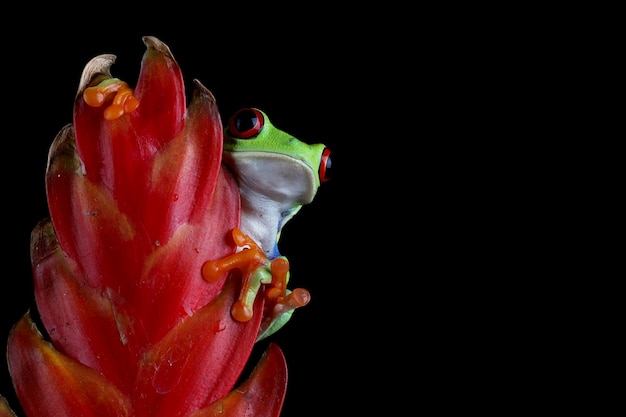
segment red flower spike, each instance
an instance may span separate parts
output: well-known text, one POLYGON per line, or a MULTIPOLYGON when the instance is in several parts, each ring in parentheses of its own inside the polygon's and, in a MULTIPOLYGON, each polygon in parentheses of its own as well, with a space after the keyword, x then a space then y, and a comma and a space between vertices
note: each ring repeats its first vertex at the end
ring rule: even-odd
MULTIPOLYGON (((83 72, 75 101, 73 123, 63 127, 51 145, 46 172, 46 188, 50 217, 41 221, 31 233, 31 257, 36 305, 47 336, 43 336, 27 312, 11 331, 6 355, 16 392, 27 417, 72 417, 79 416, 146 417, 235 416, 278 417, 286 393, 287 371, 284 356, 277 346, 271 345, 246 381, 235 390, 255 343, 277 315, 306 304, 309 293, 286 290, 289 268, 287 260, 269 261, 262 252, 260 258, 236 252, 244 240, 251 249, 257 245, 238 235, 241 207, 239 188, 231 172, 222 165, 223 130, 215 98, 197 79, 187 107, 181 70, 167 46, 154 37, 143 37, 147 49, 142 60, 140 75, 135 89, 109 73, 116 56, 103 54, 88 62, 83 72), (207 272, 206 259, 225 263, 211 274, 207 272), (227 261, 237 259, 236 268, 227 261)), ((0 396, 0 417, 16 417, 4 398, 0 396)))

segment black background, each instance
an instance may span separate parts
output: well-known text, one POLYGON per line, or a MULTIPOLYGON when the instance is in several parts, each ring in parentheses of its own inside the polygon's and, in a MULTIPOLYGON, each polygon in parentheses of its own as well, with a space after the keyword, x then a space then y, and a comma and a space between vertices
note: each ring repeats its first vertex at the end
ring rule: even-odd
MULTIPOLYGON (((285 228, 279 246, 291 262, 292 285, 309 289, 313 300, 271 339, 283 348, 289 367, 289 385, 281 417, 421 414, 425 410, 510 414, 523 410, 576 408, 590 400, 597 415, 598 401, 586 391, 590 383, 607 379, 581 372, 580 360, 593 357, 583 339, 604 347, 580 326, 598 321, 577 315, 591 310, 568 304, 589 298, 567 281, 591 260, 584 251, 602 238, 580 234, 580 219, 596 221, 582 202, 600 207, 600 195, 589 160, 590 141, 572 146, 572 137, 596 138, 600 124, 586 112, 606 99, 586 95, 584 82, 608 79, 586 71, 608 68, 597 60, 599 43, 581 19, 568 19, 564 8, 553 15, 535 7, 506 10, 445 4, 408 10, 393 4, 359 6, 298 3, 273 9, 266 4, 216 3, 144 5, 136 11, 121 5, 85 3, 65 9, 57 3, 37 6, 24 2, 4 11, 0 48, 2 98, 3 272, 0 276, 0 343, 34 301, 29 253, 30 231, 47 213, 44 178, 48 147, 61 127, 71 121, 73 100, 83 66, 96 55, 109 52, 119 56, 112 74, 132 83, 137 77, 144 48, 140 37, 153 34, 170 47, 189 86, 195 77, 213 92, 224 118, 240 106, 256 106, 266 111, 276 126, 307 142, 323 142, 333 150, 334 179, 321 187, 314 202, 302 210, 285 228)), ((5 362, 0 360, 0 391, 17 408, 5 362)), ((612 25, 598 32, 604 39, 612 25)), ((606 161, 603 148, 596 161, 606 161)))
MULTIPOLYGON (((4 34, 3 71, 4 84, 3 139, 5 163, 1 164, 4 189, 4 272, 0 277, 0 341, 6 341, 12 325, 34 304, 29 248, 30 232, 37 222, 48 215, 44 182, 48 148, 58 131, 72 120, 72 105, 83 66, 94 56, 110 52, 118 57, 111 74, 134 85, 145 49, 141 36, 154 35, 168 45, 182 69, 189 98, 192 79, 196 78, 214 93, 224 121, 237 108, 251 105, 265 110, 274 125, 309 143, 323 143, 333 151, 333 179, 321 187, 313 203, 307 206, 284 228, 279 248, 291 260, 291 286, 308 288, 312 296, 310 304, 296 311, 291 321, 271 339, 283 349, 289 368, 289 381, 282 417, 332 415, 370 409, 376 403, 383 403, 386 411, 392 406, 384 391, 400 384, 387 375, 399 371, 388 356, 394 324, 399 308, 406 308, 407 298, 393 289, 396 278, 385 254, 403 244, 397 240, 375 238, 390 225, 375 208, 393 192, 384 181, 392 162, 379 134, 389 122, 385 114, 400 104, 378 101, 377 92, 390 86, 381 84, 375 68, 403 67, 404 62, 390 59, 394 45, 382 40, 382 30, 376 20, 360 20, 352 14, 338 15, 336 10, 302 10, 291 19, 246 8, 229 12, 202 14, 187 8, 181 16, 158 21, 141 14, 130 17, 121 11, 103 10, 73 18, 51 20, 44 25, 26 19, 11 32, 4 34)), ((0 390, 21 417, 5 361, 0 361, 0 390)))
MULTIPOLYGON (((44 183, 48 147, 60 129, 72 120, 72 105, 83 66, 97 54, 117 54, 113 75, 134 84, 145 48, 140 37, 154 35, 168 45, 181 67, 189 91, 195 77, 214 93, 223 118, 244 105, 264 109, 276 126, 309 143, 324 142, 333 152, 333 177, 284 229, 279 248, 291 260, 291 285, 310 290, 312 302, 296 312, 290 322, 270 339, 283 348, 290 374, 282 417, 358 415, 407 415, 429 409, 454 412, 535 409, 538 400, 549 398, 560 408, 565 401, 552 391, 565 362, 550 343, 557 320, 544 320, 544 312, 554 299, 543 289, 545 267, 535 264, 554 256, 561 213, 554 190, 569 182, 565 177, 546 181, 543 169, 564 156, 546 149, 565 125, 555 118, 548 130, 536 123, 547 120, 558 105, 560 71, 546 69, 551 58, 534 56, 545 40, 526 48, 529 27, 511 25, 506 15, 494 25, 494 14, 442 4, 441 10, 404 10, 390 5, 342 7, 305 3, 273 9, 265 5, 203 3, 201 8, 178 2, 132 11, 110 4, 84 4, 64 10, 57 3, 37 7, 24 3, 5 13, 1 33, 2 108, 3 266, 0 282, 0 346, 4 345, 11 328, 34 303, 29 247, 31 229, 48 214, 44 183)), ((0 391, 19 412, 5 361, 0 361, 0 391)), ((550 43, 546 55, 554 55, 550 43)))

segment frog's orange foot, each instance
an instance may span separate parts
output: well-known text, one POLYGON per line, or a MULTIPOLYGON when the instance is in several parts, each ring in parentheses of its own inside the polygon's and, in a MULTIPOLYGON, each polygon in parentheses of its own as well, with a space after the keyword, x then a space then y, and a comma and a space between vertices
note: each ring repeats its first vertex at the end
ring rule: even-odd
POLYGON ((252 318, 254 301, 262 283, 267 284, 272 282, 271 264, 261 248, 248 236, 238 229, 234 229, 232 232, 233 239, 238 246, 243 248, 241 251, 220 259, 205 262, 202 268, 202 275, 205 280, 209 282, 215 282, 221 278, 224 274, 233 270, 237 270, 241 272, 242 278, 242 284, 240 294, 237 300, 232 307, 231 312, 234 318, 239 321, 247 321, 252 318))
POLYGON ((134 90, 130 88, 127 83, 116 78, 108 78, 98 84, 98 85, 86 88, 82 94, 86 104, 93 107, 100 107, 105 104, 107 105, 104 112, 104 118, 107 120, 115 120, 125 114, 133 111, 139 106, 139 102, 133 95, 134 90))

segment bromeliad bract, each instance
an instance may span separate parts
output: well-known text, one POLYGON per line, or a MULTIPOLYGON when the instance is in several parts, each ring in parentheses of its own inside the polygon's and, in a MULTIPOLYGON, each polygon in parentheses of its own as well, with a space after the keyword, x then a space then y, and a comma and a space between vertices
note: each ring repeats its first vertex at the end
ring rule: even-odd
MULTIPOLYGON (((213 94, 195 79, 193 95, 187 105, 182 73, 168 46, 154 37, 143 37, 146 48, 135 89, 110 74, 114 55, 100 55, 89 61, 83 72, 75 102, 73 123, 63 127, 50 147, 46 176, 46 187, 50 218, 40 221, 31 234, 31 254, 37 311, 45 330, 44 336, 28 311, 10 332, 7 353, 9 369, 19 401, 27 417, 101 416, 140 417, 279 416, 283 404, 287 381, 287 369, 282 350, 272 342, 245 381, 238 381, 268 316, 306 304, 309 295, 302 289, 296 302, 285 287, 285 262, 281 263, 280 279, 263 281, 243 320, 231 311, 242 293, 242 270, 265 268, 272 277, 272 261, 262 256, 240 256, 254 245, 240 230, 241 200, 238 182, 222 161, 224 131, 213 94), (208 280, 205 266, 209 260, 226 260, 238 255, 236 266, 224 261, 208 280)), ((15 416, 6 400, 0 397, 0 417, 15 416)))

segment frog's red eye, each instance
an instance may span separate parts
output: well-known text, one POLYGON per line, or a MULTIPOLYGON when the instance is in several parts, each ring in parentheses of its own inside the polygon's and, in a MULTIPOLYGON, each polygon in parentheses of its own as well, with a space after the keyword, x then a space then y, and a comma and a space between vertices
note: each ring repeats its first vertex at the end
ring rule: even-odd
POLYGON ((323 151, 320 163, 319 172, 320 182, 323 183, 331 179, 330 171, 331 171, 332 162, 330 157, 331 153, 330 149, 326 148, 323 151))
POLYGON ((241 139, 248 139, 258 134, 262 129, 264 125, 264 118, 262 113, 258 110, 254 108, 244 108, 237 111, 230 119, 228 128, 231 136, 241 139))

